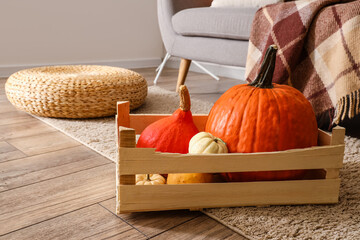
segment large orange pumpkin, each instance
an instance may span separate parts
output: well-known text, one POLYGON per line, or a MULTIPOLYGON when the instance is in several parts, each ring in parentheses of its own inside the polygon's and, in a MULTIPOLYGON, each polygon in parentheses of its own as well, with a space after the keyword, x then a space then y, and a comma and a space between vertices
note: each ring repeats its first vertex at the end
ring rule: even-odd
POLYGON ((189 143, 192 137, 199 132, 193 121, 192 116, 190 109, 191 105, 189 92, 186 86, 182 85, 179 90, 180 100, 180 108, 175 111, 172 116, 164 118, 153 123, 146 128, 142 133, 137 143, 137 147, 144 148, 154 148, 158 151, 162 152, 179 153, 185 154, 188 153, 189 143))
MULTIPOLYGON (((211 110, 206 126, 205 131, 210 133, 226 142, 229 152, 246 153, 280 151, 289 149, 304 148, 317 145, 317 124, 314 112, 311 105, 301 92, 289 86, 283 85, 273 84, 272 81, 275 66, 277 47, 273 45, 269 47, 266 54, 258 76, 251 84, 244 84, 235 86, 230 89, 220 97, 211 110)), ((297 179, 302 177, 303 170, 291 171, 254 172, 244 173, 229 173, 225 174, 227 181, 249 181, 297 179)))

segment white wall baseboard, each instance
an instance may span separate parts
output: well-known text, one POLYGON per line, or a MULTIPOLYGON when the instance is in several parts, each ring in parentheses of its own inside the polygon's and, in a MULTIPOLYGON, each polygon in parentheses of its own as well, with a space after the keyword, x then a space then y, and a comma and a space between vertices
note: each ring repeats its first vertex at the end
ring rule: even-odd
MULTIPOLYGON (((144 68, 155 67, 159 66, 161 62, 161 58, 152 58, 150 59, 143 59, 121 60, 102 61, 86 62, 78 62, 56 63, 33 64, 19 65, 0 65, 0 77, 8 77, 12 74, 23 69, 31 68, 36 67, 54 65, 76 65, 80 64, 85 65, 102 65, 118 67, 126 68, 131 69, 144 68)), ((200 63, 211 72, 220 77, 226 77, 235 79, 244 80, 245 71, 245 67, 238 67, 219 65, 210 63, 200 62, 200 63)), ((167 62, 166 67, 178 69, 180 63, 180 59, 173 57, 167 62)), ((202 73, 204 72, 194 64, 191 64, 190 71, 202 73)))
POLYGON ((0 65, 0 77, 8 77, 12 74, 23 69, 38 67, 42 66, 57 65, 80 65, 78 64, 87 65, 102 65, 118 67, 131 69, 142 68, 156 67, 161 63, 161 59, 159 58, 153 58, 149 59, 142 59, 120 60, 103 61, 85 62, 78 62, 56 63, 33 64, 21 65, 0 65))
MULTIPOLYGON (((242 80, 244 81, 245 79, 245 68, 243 67, 238 67, 221 65, 209 63, 202 62, 198 62, 211 72, 216 75, 220 77, 225 77, 242 80)), ((180 64, 180 59, 178 58, 173 57, 167 62, 166 67, 178 69, 180 64)), ((202 73, 204 73, 203 71, 194 64, 191 64, 190 71, 202 73)))

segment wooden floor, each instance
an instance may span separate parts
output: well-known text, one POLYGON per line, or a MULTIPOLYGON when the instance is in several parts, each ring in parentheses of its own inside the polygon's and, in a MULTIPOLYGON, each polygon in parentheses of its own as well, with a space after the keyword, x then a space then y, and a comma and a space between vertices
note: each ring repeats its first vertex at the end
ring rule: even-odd
MULTIPOLYGON (((4 86, 6 79, 0 79, 0 239, 148 239, 245 239, 228 228, 199 212, 179 211, 127 214, 118 216, 114 213, 115 207, 115 167, 114 163, 49 126, 23 112, 17 111, 7 100, 5 95, 4 86)), ((210 101, 214 101, 228 88, 240 82, 236 80, 223 78, 219 83, 206 75, 191 72, 186 82, 193 97, 210 101)), ((167 68, 159 80, 159 86, 171 90, 175 89, 177 70, 167 68)), ((144 75, 151 86, 156 73, 153 68, 135 70, 144 75)))

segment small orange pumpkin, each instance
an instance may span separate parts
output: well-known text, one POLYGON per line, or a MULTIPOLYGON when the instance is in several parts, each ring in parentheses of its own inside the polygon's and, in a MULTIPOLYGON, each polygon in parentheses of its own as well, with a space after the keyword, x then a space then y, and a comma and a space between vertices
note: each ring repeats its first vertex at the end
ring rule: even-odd
POLYGON ((159 120, 153 123, 146 128, 142 133, 137 143, 137 147, 144 148, 154 148, 158 151, 162 152, 179 153, 185 154, 188 153, 189 143, 192 137, 199 132, 192 119, 192 114, 190 110, 191 104, 189 92, 186 86, 182 85, 179 90, 180 100, 180 108, 174 112, 172 116, 159 120))
MULTIPOLYGON (((311 105, 301 92, 289 86, 283 85, 273 84, 272 80, 275 67, 277 47, 273 45, 269 47, 266 54, 258 76, 253 83, 234 86, 221 96, 211 109, 206 126, 205 131, 210 133, 226 142, 229 152, 236 153, 234 152, 245 153, 280 151, 289 149, 304 148, 317 145, 317 124, 314 112, 311 105)), ((240 173, 231 173, 225 174, 227 181, 243 181, 276 180, 295 179, 300 178, 304 172, 303 170, 298 170, 294 171, 283 171, 240 173)))

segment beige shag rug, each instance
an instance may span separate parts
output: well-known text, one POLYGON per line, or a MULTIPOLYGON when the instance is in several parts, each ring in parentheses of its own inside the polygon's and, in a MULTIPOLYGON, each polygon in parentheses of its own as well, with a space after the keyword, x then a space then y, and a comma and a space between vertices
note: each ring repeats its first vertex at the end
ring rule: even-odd
MULTIPOLYGON (((344 239, 354 240, 360 238, 360 140, 353 138, 346 137, 346 146, 344 164, 341 174, 342 181, 341 186, 340 203, 335 205, 282 206, 262 208, 251 207, 207 209, 203 212, 244 236, 250 239, 344 239)), ((115 161, 116 153, 114 118, 107 118, 87 120, 66 120, 60 119, 38 118, 84 144, 108 158, 115 161)), ((145 105, 133 113, 172 113, 178 106, 178 97, 176 93, 170 92, 157 87, 150 87, 148 96, 145 105)), ((192 113, 208 113, 211 108, 212 104, 200 100, 192 99, 192 113)))

